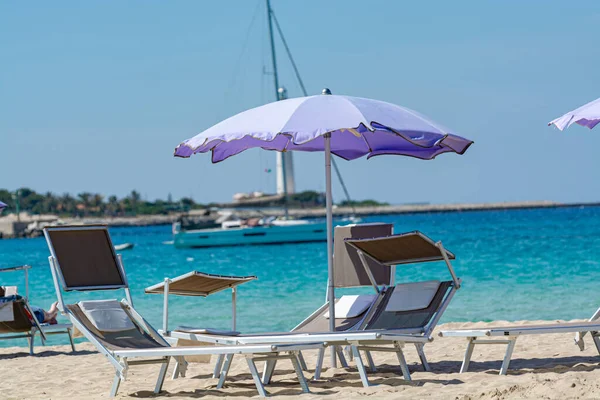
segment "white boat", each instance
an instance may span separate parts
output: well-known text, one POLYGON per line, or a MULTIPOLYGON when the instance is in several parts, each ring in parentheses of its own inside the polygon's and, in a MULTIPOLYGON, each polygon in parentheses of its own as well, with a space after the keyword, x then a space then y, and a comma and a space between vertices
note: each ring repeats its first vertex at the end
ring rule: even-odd
POLYGON ((246 245, 268 245, 290 243, 302 243, 326 241, 326 223, 301 220, 284 220, 262 221, 251 227, 240 220, 223 222, 221 228, 189 230, 180 230, 178 224, 174 224, 174 246, 178 248, 193 248, 246 245))
POLYGON ((133 243, 122 243, 124 244, 119 244, 114 246, 114 249, 117 251, 121 251, 131 249, 135 246, 134 245, 133 243))

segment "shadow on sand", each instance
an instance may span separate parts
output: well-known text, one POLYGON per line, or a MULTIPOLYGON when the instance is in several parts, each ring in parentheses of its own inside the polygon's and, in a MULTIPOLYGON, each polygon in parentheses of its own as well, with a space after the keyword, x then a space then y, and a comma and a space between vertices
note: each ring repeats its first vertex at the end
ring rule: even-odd
MULTIPOLYGON (((537 374, 550 372, 557 373, 565 373, 571 371, 592 371, 600 368, 600 358, 591 356, 569 356, 571 357, 527 358, 520 358, 512 359, 509 366, 508 374, 513 375, 521 375, 531 373, 537 374)), ((491 374, 498 374, 503 360, 478 361, 471 359, 468 372, 483 372, 491 374)), ((450 373, 459 371, 463 361, 441 361, 443 362, 431 363, 432 373, 450 373)))
POLYGON ((67 351, 63 352, 50 350, 44 351, 36 351, 33 356, 30 355, 28 351, 20 351, 15 353, 7 354, 0 354, 0 360, 5 360, 25 357, 50 357, 62 355, 65 356, 70 356, 87 355, 99 353, 97 351, 85 350, 76 350, 75 352, 67 351))

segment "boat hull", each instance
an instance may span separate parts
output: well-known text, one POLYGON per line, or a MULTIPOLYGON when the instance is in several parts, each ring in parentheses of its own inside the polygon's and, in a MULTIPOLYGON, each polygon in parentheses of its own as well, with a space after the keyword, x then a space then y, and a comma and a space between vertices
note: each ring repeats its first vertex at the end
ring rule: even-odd
POLYGON ((195 248, 248 245, 268 245, 292 243, 323 242, 327 240, 326 229, 326 223, 311 223, 299 225, 283 226, 263 226, 225 229, 214 229, 181 231, 174 234, 174 245, 178 248, 195 248))

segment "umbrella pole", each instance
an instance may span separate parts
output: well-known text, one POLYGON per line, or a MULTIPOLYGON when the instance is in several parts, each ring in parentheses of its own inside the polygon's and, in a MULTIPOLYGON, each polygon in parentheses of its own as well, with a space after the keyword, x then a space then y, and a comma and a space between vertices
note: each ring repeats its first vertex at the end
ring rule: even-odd
MULTIPOLYGON (((334 285, 333 262, 333 243, 332 204, 331 166, 331 133, 324 134, 325 148, 325 160, 326 182, 326 208, 327 242, 327 254, 328 276, 328 285, 327 289, 328 293, 329 315, 329 328, 331 332, 335 332, 335 300, 334 285)), ((331 346, 331 365, 334 369, 337 365, 336 355, 336 350, 335 346, 331 346)))

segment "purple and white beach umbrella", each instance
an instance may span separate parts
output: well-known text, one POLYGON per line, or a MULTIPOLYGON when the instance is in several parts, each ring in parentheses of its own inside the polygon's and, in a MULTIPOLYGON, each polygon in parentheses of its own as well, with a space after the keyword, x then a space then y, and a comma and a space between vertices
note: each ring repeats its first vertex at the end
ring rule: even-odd
POLYGON ((600 121, 600 98, 599 98, 576 109, 567 113, 564 115, 548 123, 548 125, 554 125, 561 131, 575 123, 590 129, 594 128, 600 121))
POLYGON ((329 89, 325 89, 322 95, 294 98, 271 103, 242 112, 219 123, 180 144, 175 150, 175 157, 189 157, 193 154, 211 152, 213 164, 251 148, 279 151, 325 151, 328 271, 329 275, 328 289, 330 330, 334 331, 334 291, 332 253, 331 153, 349 161, 364 156, 372 157, 386 154, 408 156, 426 160, 432 159, 443 153, 463 154, 473 142, 459 136, 415 111, 389 103, 370 99, 337 95, 330 95, 329 89))
POLYGON ((455 135, 448 129, 409 109, 385 102, 355 97, 332 95, 319 95, 289 99, 275 102, 242 112, 219 123, 190 139, 181 143, 175 150, 175 156, 188 157, 196 153, 211 152, 214 164, 250 148, 260 147, 266 150, 285 151, 326 151, 326 136, 330 137, 331 153, 347 160, 352 160, 366 155, 370 157, 387 154, 404 155, 424 159, 431 159, 442 153, 451 152, 463 154, 473 142, 455 135))
POLYGON ((8 206, 4 203, 0 201, 0 212, 5 208, 8 206))

